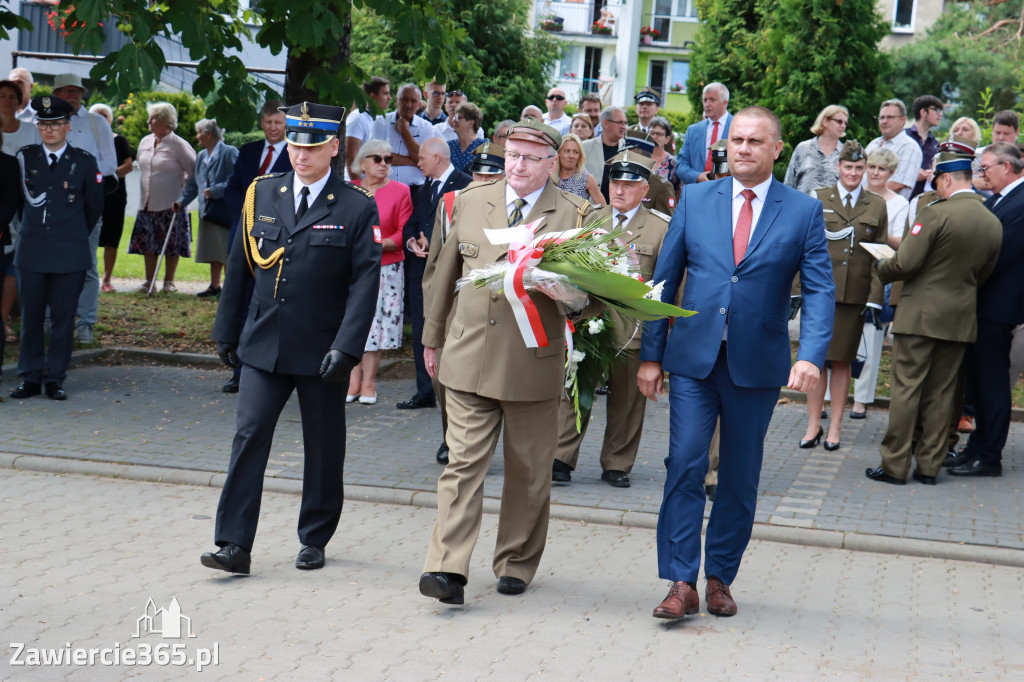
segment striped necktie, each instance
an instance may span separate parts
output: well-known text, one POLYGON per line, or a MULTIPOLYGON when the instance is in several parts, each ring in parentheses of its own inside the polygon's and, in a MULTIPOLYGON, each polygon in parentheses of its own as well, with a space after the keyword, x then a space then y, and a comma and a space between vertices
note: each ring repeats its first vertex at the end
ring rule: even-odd
POLYGON ((522 208, 526 205, 527 201, 521 198, 516 198, 513 202, 514 208, 509 217, 508 221, 509 227, 513 227, 519 224, 523 219, 522 208))

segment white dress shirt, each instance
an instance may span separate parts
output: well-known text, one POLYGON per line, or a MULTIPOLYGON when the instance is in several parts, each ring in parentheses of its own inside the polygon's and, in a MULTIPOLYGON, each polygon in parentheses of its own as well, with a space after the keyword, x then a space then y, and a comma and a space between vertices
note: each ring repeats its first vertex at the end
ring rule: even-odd
MULTIPOLYGON (((769 177, 768 179, 752 188, 756 196, 751 202, 753 211, 749 236, 752 238, 773 177, 769 177)), ((739 215, 745 200, 742 194, 743 190, 748 189, 733 177, 732 184, 732 234, 735 235, 736 227, 739 215)))
POLYGON ((81 106, 70 118, 70 129, 67 136, 67 140, 71 145, 87 151, 96 158, 99 172, 105 176, 115 175, 117 167, 116 154, 114 143, 114 136, 110 126, 104 117, 98 114, 92 113, 81 106))
MULTIPOLYGON (((529 213, 538 200, 546 185, 522 198, 526 202, 521 209, 523 217, 521 224, 529 223, 529 213)), ((512 187, 506 184, 506 214, 510 218, 515 208, 514 202, 519 196, 512 187)))
POLYGON ((859 195, 861 191, 861 187, 859 184, 854 190, 850 190, 844 187, 841 182, 838 182, 836 186, 840 199, 841 203, 846 204, 846 199, 849 194, 850 198, 850 207, 855 206, 859 199, 859 195))
POLYGON ((543 122, 548 125, 556 129, 562 136, 569 132, 571 125, 571 118, 563 113, 559 118, 555 119, 549 118, 549 114, 545 113, 543 116, 543 122))
MULTIPOLYGON (((394 154, 409 156, 409 150, 402 137, 395 129, 397 112, 392 112, 374 123, 371 138, 388 140, 394 154)), ((422 184, 424 180, 424 176, 417 166, 402 166, 392 165, 389 174, 389 178, 411 186, 422 184)), ((413 115, 413 119, 409 124, 410 133, 417 144, 421 145, 428 139, 438 136, 433 125, 421 117, 413 115)))
POLYGON ((266 157, 268 147, 273 150, 269 164, 266 166, 268 174, 277 162, 281 154, 285 152, 287 143, 283 140, 273 145, 271 145, 265 141, 263 149, 262 149, 260 157, 260 166, 261 168, 266 157))
POLYGON ((1019 185, 1024 181, 1024 176, 1007 185, 999 192, 1000 196, 993 205, 993 208, 999 204, 1003 199, 1019 185))
POLYGON ((307 202, 307 208, 312 207, 315 201, 325 186, 330 176, 329 170, 322 178, 309 185, 305 185, 299 178, 297 174, 293 174, 293 198, 294 208, 297 213, 301 201, 300 193, 303 186, 308 186, 309 192, 307 202))

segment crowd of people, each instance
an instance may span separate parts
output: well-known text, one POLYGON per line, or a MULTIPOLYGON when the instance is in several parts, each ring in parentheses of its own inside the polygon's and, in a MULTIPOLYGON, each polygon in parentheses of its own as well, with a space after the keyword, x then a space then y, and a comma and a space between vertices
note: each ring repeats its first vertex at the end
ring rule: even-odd
MULTIPOLYGON (((600 457, 602 482, 628 488, 647 407, 671 381, 667 478, 658 530, 658 571, 671 587, 652 615, 675 620, 697 612, 702 520, 707 499, 713 501, 703 549, 708 612, 729 617, 738 611, 730 591, 751 533, 765 435, 782 386, 807 393, 808 423, 798 448, 839 450, 851 381, 855 381, 851 419, 869 418, 884 342, 893 333, 889 421, 877 466, 864 472, 875 483, 936 485, 943 469, 954 476, 999 476, 1009 425, 1011 394, 1024 354, 1024 173, 1016 112, 997 112, 987 147, 977 120, 959 117, 939 140, 946 104, 932 95, 917 97, 909 110, 899 98, 880 102, 876 137, 865 144, 846 138, 851 112, 839 103, 824 107, 794 151, 782 182, 772 176, 785 144, 776 114, 757 105, 731 113, 726 84, 705 85, 701 120, 686 128, 680 148, 657 91, 646 87, 635 94, 637 123, 630 127, 625 110, 584 93, 571 115, 566 91, 551 87, 543 102, 493 126, 488 139, 482 109, 445 83, 402 84, 392 97, 390 81, 376 76, 362 86, 373 111, 269 100, 258 114, 265 139, 236 148, 226 145, 216 120, 195 124, 199 154, 178 134, 174 106, 149 104, 149 134, 134 151, 110 132, 109 111, 87 112, 80 78, 59 75, 52 95, 27 102, 26 74, 0 83, 0 118, 4 143, 21 161, 0 166, 20 175, 14 211, 1 215, 8 281, 16 274, 22 309, 21 383, 11 396, 61 398, 73 336, 90 338, 99 290, 110 291, 120 218, 107 205, 137 160, 143 192, 128 252, 145 256, 147 292, 156 286, 158 254, 167 258, 162 291, 173 292, 177 259, 192 256, 188 203, 199 198, 198 260, 211 265, 210 285, 200 296, 221 298, 213 334, 221 358, 235 373, 223 391, 239 393, 237 431, 217 518, 216 551, 202 555, 204 566, 236 573, 249 573, 262 479, 277 418, 291 393, 298 390, 306 456, 296 567, 319 569, 341 513, 345 404, 375 404, 381 352, 403 346, 403 325, 410 322, 416 370, 416 393, 395 405, 401 410, 442 407, 438 512, 418 588, 445 604, 461 604, 480 523, 483 481, 499 438, 504 437, 505 481, 493 565, 499 593, 521 594, 533 579, 544 551, 551 485, 569 485, 589 419, 564 395, 564 347, 523 344, 513 306, 491 289, 455 286, 467 272, 506 257, 498 231, 528 225, 539 235, 605 218, 620 229, 645 281, 664 282, 663 300, 702 314, 622 332, 622 353, 605 379, 609 409, 600 457), (98 244, 111 251, 100 281, 95 260, 98 244), (794 361, 788 322, 797 319, 801 328, 794 361), (48 352, 42 331, 47 307, 52 321, 48 352), (971 432, 965 447, 955 449, 959 429, 971 432)), ((559 340, 567 326, 603 312, 597 302, 573 315, 537 293, 532 324, 559 340)))

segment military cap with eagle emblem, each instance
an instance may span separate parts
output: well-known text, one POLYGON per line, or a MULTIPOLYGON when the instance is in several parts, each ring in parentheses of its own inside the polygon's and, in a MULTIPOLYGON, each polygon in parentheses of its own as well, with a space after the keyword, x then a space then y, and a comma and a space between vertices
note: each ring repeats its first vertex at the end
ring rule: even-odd
POLYGON ((298 146, 317 146, 328 142, 337 137, 339 127, 346 113, 345 108, 304 101, 300 104, 278 108, 286 117, 286 137, 289 143, 298 146))

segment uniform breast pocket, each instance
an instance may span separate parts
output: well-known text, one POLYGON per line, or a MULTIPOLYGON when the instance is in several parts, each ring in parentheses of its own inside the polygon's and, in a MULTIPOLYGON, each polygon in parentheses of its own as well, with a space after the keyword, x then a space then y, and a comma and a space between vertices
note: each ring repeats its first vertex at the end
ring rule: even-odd
POLYGON ((465 258, 476 258, 479 254, 479 245, 471 242, 459 242, 458 247, 459 253, 465 258))
POLYGON ((256 224, 251 231, 252 236, 259 240, 275 241, 279 238, 281 229, 280 227, 272 226, 264 226, 260 224, 256 224))
POLYGON ((647 244, 637 244, 634 249, 637 254, 642 255, 649 256, 654 254, 654 249, 653 245, 647 244))
POLYGON ((337 247, 344 247, 346 244, 346 236, 344 230, 333 229, 331 230, 312 230, 310 237, 310 246, 337 247))

